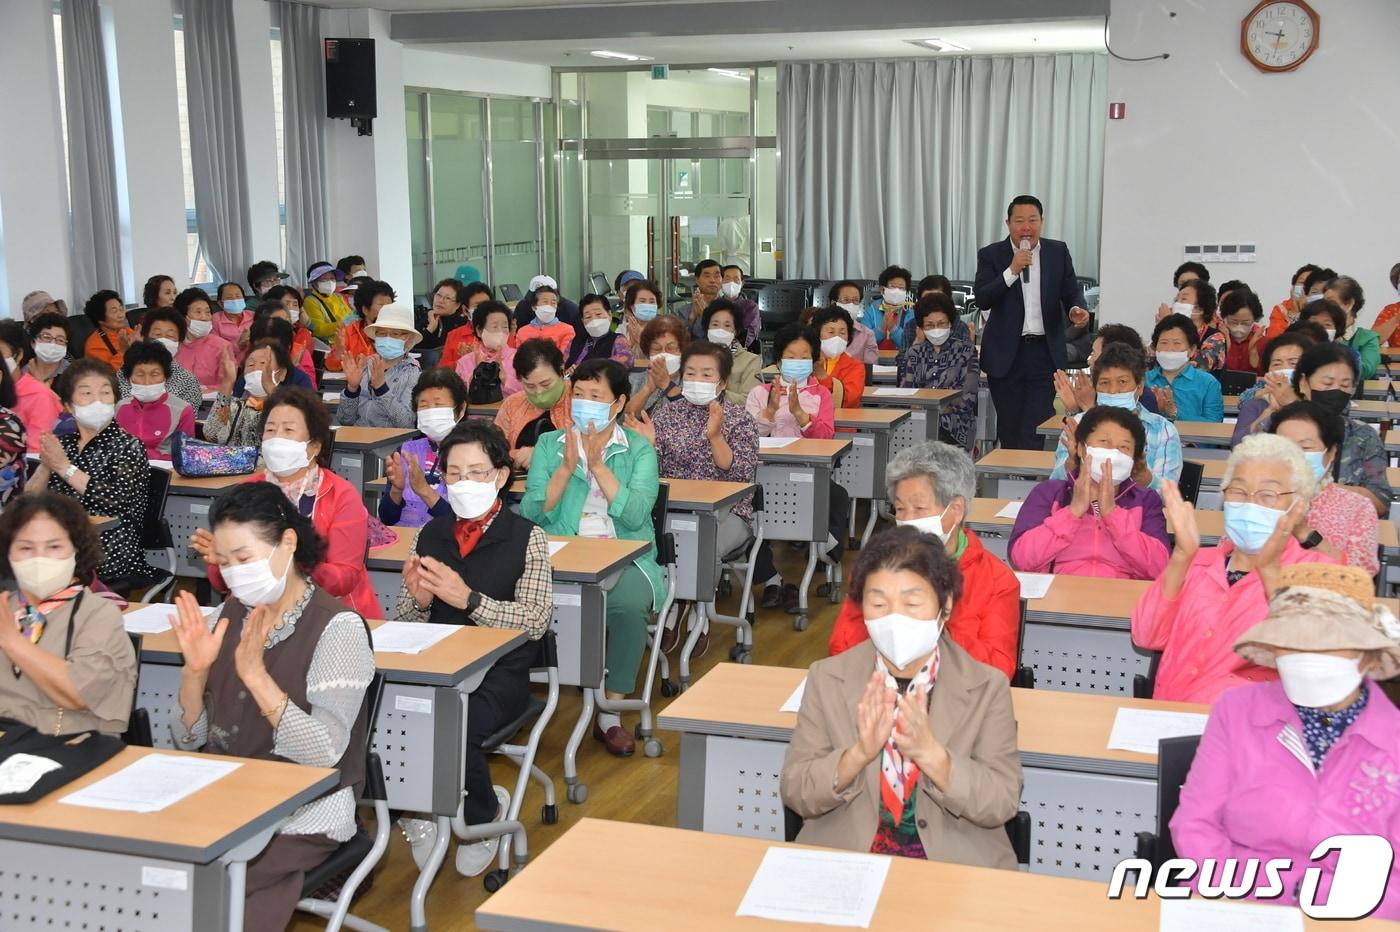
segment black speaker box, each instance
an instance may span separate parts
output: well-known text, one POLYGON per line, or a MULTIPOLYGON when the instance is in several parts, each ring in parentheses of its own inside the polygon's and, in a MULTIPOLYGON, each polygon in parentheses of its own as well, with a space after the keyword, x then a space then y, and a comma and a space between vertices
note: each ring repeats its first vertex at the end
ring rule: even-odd
POLYGON ((375 65, 375 44, 373 39, 355 38, 324 38, 323 43, 327 113, 327 118, 373 118, 377 116, 375 65))

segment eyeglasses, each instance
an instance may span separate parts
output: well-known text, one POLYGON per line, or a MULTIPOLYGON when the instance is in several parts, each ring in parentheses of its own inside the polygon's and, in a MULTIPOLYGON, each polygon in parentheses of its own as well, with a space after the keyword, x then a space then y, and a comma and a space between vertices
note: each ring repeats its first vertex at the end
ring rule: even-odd
POLYGON ((1261 490, 1251 494, 1243 489, 1235 487, 1224 489, 1223 498, 1226 503, 1237 504, 1251 502, 1266 508, 1275 508, 1283 497, 1290 497, 1296 494, 1296 490, 1277 492, 1270 490, 1261 490))
POLYGON ((450 483, 461 481, 464 479, 475 482, 483 482, 495 479, 499 471, 493 467, 474 467, 464 470, 449 469, 444 471, 444 478, 450 483))

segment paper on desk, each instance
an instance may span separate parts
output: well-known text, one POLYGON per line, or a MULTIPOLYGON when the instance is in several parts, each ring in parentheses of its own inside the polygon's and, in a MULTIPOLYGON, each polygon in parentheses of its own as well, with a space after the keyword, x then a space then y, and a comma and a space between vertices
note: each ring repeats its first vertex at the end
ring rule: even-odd
POLYGON ((768 849, 738 908, 737 915, 765 918, 773 920, 868 928, 884 885, 892 859, 873 855, 772 847, 768 849))
POLYGON ((119 811, 154 812, 162 810, 208 786, 240 767, 241 763, 208 759, 200 755, 180 755, 152 753, 103 779, 61 798, 59 802, 71 805, 119 811))
POLYGON ((339 402, 341 398, 341 392, 336 391, 336 392, 327 391, 322 393, 323 400, 327 402, 339 402))
POLYGON ((996 514, 997 517, 1003 517, 1015 520, 1019 515, 1023 502, 1019 501, 1012 501, 1001 508, 996 514))
POLYGON ((551 558, 557 554, 561 550, 568 545, 568 541, 548 541, 548 556, 551 558))
POLYGON ((202 393, 202 400, 208 402, 213 401, 217 398, 218 392, 216 391, 208 391, 202 393))
POLYGON ((917 388, 878 387, 868 391, 867 394, 879 396, 889 396, 906 397, 915 395, 920 390, 917 388))
POLYGON ((1108 748, 1157 755, 1159 739, 1199 734, 1203 732, 1207 718, 1206 714, 1155 710, 1145 710, 1120 707, 1116 713, 1113 727, 1108 740, 1108 748))
POLYGON ((0 793, 5 795, 28 792, 43 775, 61 768, 60 764, 50 759, 25 753, 16 753, 7 758, 0 766, 0 793))
POLYGON ((1209 929, 1213 932, 1302 932, 1304 925, 1301 912, 1296 908, 1278 905, 1248 904, 1235 902, 1192 899, 1164 899, 1160 901, 1159 932, 1195 932, 1202 929, 1209 929))
POLYGON ((458 626, 408 622, 388 621, 372 630, 371 637, 374 651, 391 653, 418 654, 432 647, 442 640, 459 630, 458 626))
POLYGON ((872 374, 877 375, 896 375, 899 368, 895 365, 882 365, 876 364, 872 366, 872 374))
POLYGON ((773 449, 785 447, 795 442, 797 438, 789 437, 759 437, 759 449, 773 449))
POLYGON ((1015 574, 1020 583, 1022 598, 1027 600, 1043 598, 1048 592, 1054 578, 1053 574, 1032 573, 1024 572, 1016 572, 1015 574))
POLYGON ((778 711, 795 713, 799 711, 800 707, 805 691, 806 678, 804 677, 799 683, 793 692, 783 704, 778 711))
MULTIPOLYGON (((124 628, 128 633, 139 634, 158 634, 171 629, 169 618, 177 613, 176 605, 168 603, 154 603, 131 611, 123 615, 124 628)), ((202 607, 201 610, 206 617, 217 610, 217 607, 202 607)))

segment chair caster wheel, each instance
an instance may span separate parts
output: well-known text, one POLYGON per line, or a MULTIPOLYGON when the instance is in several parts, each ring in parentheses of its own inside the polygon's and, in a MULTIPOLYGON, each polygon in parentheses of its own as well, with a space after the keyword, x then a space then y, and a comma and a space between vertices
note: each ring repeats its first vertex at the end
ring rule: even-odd
POLYGON ((738 663, 746 665, 752 664, 752 654, 750 650, 745 650, 734 659, 738 663))
POLYGON ((663 752, 663 747, 660 741, 655 738, 647 738, 643 744, 643 751, 645 756, 649 758, 655 758, 661 756, 663 752))
POLYGON ((807 630, 809 626, 809 619, 805 614, 801 614, 794 617, 793 622, 793 629, 800 632, 807 630))
POLYGON ((834 583, 830 588, 828 593, 829 601, 833 604, 839 603, 841 599, 840 592, 840 586, 834 583))
POLYGON ((568 785, 566 795, 569 802, 575 804, 582 804, 587 800, 588 794, 587 786, 582 783, 568 785))
POLYGON ((732 584, 728 577, 724 577, 716 584, 716 594, 721 598, 726 598, 730 596, 732 592, 732 584))
POLYGON ((557 824, 559 820, 559 813, 557 805, 553 804, 547 804, 542 806, 541 815, 541 822, 548 825, 557 824))
POLYGON ((486 874, 483 880, 484 889, 489 893, 495 893, 506 883, 509 878, 509 870, 496 869, 486 874))
POLYGON ((660 693, 663 698, 670 698, 676 696, 680 691, 679 687, 671 680, 663 680, 660 686, 660 693))
POLYGON ((748 651, 745 646, 741 644, 735 644, 730 649, 728 654, 731 661, 740 662, 740 657, 748 651))

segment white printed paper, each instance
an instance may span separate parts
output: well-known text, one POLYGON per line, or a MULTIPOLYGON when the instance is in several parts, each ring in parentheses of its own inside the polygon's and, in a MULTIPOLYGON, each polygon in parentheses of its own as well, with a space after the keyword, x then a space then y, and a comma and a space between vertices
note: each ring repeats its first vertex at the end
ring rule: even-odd
POLYGON ((758 917, 772 920, 868 928, 879 899, 891 862, 891 858, 875 855, 773 847, 768 849, 738 908, 737 915, 758 917))
POLYGON ((201 755, 183 755, 152 753, 109 776, 60 799, 63 804, 111 810, 149 813, 162 810, 210 785, 240 767, 242 763, 208 759, 201 755))
POLYGON ((1051 574, 1016 572, 1015 574, 1020 583, 1022 598, 1027 600, 1043 598, 1048 592, 1055 577, 1051 574))
POLYGON ((1019 501, 1012 501, 1001 508, 996 514, 997 517, 1003 517, 1015 520, 1019 515, 1023 502, 1019 501))
POLYGON ((43 775, 61 768, 60 764, 50 759, 25 753, 16 753, 7 758, 0 766, 0 794, 4 795, 28 792, 43 775))
POLYGON ((805 691, 806 678, 804 677, 799 683, 787 700, 780 707, 779 711, 795 713, 799 711, 800 707, 805 691))
POLYGON ((419 654, 460 630, 459 626, 392 621, 388 621, 371 631, 371 638, 374 651, 390 653, 419 654))
MULTIPOLYGON (((123 614, 123 622, 126 632, 134 634, 159 634, 171 629, 170 617, 177 614, 178 610, 174 604, 166 603, 153 603, 123 614)), ((201 607, 201 611, 206 618, 218 610, 218 607, 201 607)))
POLYGON ((1285 906, 1193 899, 1164 899, 1160 901, 1159 932, 1198 932, 1204 928, 1213 932, 1301 932, 1304 928, 1302 913, 1296 908, 1285 906))
POLYGON ((1125 750, 1154 755, 1158 754, 1158 742, 1164 738, 1199 735, 1203 732, 1207 719, 1206 714, 1156 710, 1119 708, 1116 713, 1113 727, 1106 746, 1110 749, 1125 750))
POLYGON ((876 387, 866 393, 877 396, 898 397, 908 397, 916 395, 919 390, 918 388, 876 387))
POLYGON ((333 392, 327 391, 322 393, 323 400, 327 402, 338 403, 341 398, 341 392, 333 392))
POLYGON ((896 375, 898 370, 897 365, 884 365, 876 364, 872 366, 872 375, 896 375))
POLYGON ((785 447, 795 442, 797 438, 789 437, 759 437, 759 449, 776 449, 785 447))
POLYGON ((554 556, 561 550, 568 545, 568 541, 548 541, 548 554, 551 559, 554 556))

